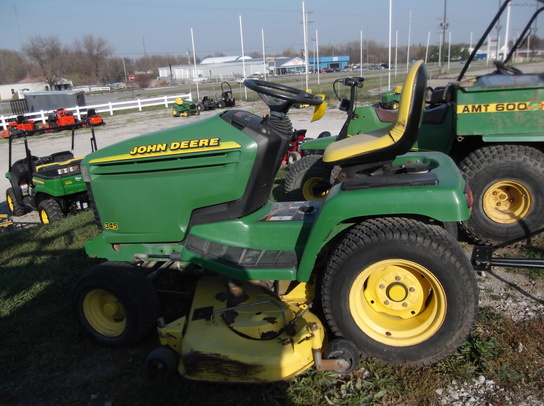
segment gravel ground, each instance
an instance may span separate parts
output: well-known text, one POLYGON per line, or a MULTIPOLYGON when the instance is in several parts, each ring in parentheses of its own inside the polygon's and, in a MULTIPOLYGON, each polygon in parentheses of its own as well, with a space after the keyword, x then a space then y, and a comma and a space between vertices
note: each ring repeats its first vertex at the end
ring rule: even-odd
MULTIPOLYGON (((544 311, 544 284, 542 280, 532 280, 524 273, 512 273, 500 268, 493 268, 493 272, 483 272, 478 274, 478 281, 480 288, 480 306, 493 308, 504 313, 517 322, 541 315, 544 311)), ((200 116, 173 118, 169 109, 103 117, 107 125, 96 128, 96 135, 99 148, 130 138, 147 133, 203 119, 219 113, 218 111, 203 112, 200 116)), ((497 384, 483 376, 477 376, 470 382, 452 382, 449 386, 438 391, 438 396, 442 405, 488 405, 485 401, 486 395, 503 391, 497 384)), ((340 130, 346 114, 331 106, 321 120, 311 123, 312 108, 293 110, 290 115, 294 128, 298 129, 307 128, 307 137, 316 138, 321 131, 327 130, 336 133, 340 130)), ((34 155, 45 155, 70 148, 70 135, 66 132, 57 134, 37 137, 31 140, 30 146, 34 155)), ((544 406, 543 397, 523 399, 515 399, 504 393, 505 404, 544 406)), ((82 129, 77 132, 79 142, 76 146, 75 155, 84 155, 89 151, 88 130, 82 129)), ((260 114, 268 112, 264 104, 260 103, 241 103, 236 107, 260 114)), ((7 168, 7 141, 0 139, 0 168, 7 168)), ((39 222, 36 213, 31 213, 15 220, 26 222, 39 222)), ((6 178, 0 177, 0 189, 5 190, 10 186, 6 178)), ((0 205, 0 213, 6 213, 6 205, 3 196, 0 205)), ((22 156, 22 148, 19 148, 16 157, 22 156)), ((470 255, 471 247, 467 247, 467 255, 470 255)))

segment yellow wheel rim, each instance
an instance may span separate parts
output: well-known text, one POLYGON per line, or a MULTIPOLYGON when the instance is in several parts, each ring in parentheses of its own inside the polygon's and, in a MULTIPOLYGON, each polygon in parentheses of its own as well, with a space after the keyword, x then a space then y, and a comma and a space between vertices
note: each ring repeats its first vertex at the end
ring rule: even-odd
POLYGON ((323 181, 323 179, 318 177, 314 177, 307 180, 304 184, 302 188, 302 193, 305 200, 320 200, 324 199, 329 192, 328 190, 324 192, 317 194, 313 193, 313 187, 323 181))
POLYGON ((97 289, 87 293, 83 301, 83 310, 86 320, 95 331, 102 335, 109 337, 118 337, 126 330, 126 317, 124 308, 117 297, 108 291, 97 289))
POLYGON ((172 115, 175 116, 178 114, 178 113, 177 109, 172 109, 172 115))
POLYGON ((7 195, 6 200, 8 207, 9 211, 13 213, 14 211, 14 204, 12 200, 11 196, 7 195))
POLYGON ((400 347, 419 344, 431 338, 441 327, 445 319, 447 311, 446 294, 440 282, 428 269, 416 263, 400 259, 393 259, 378 262, 363 270, 354 281, 349 293, 349 306, 351 314, 359 328, 368 336, 374 340, 386 345, 400 347))
POLYGON ((50 222, 47 214, 45 210, 40 210, 39 214, 42 224, 49 224, 50 222))
POLYGON ((511 180, 498 182, 492 185, 483 195, 483 209, 486 215, 492 220, 498 223, 505 224, 509 224, 517 222, 526 217, 532 205, 531 196, 527 188, 520 182, 511 180))

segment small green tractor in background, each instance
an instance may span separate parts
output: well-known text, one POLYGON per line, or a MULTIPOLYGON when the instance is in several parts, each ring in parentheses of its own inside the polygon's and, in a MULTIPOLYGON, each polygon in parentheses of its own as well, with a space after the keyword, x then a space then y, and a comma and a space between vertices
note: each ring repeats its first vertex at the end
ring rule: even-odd
MULTIPOLYGON (((100 234, 85 244, 87 255, 108 260, 84 273, 74 287, 71 304, 80 327, 97 343, 112 346, 133 345, 156 327, 161 345, 149 353, 146 364, 154 372, 173 370, 190 379, 209 381, 265 382, 286 380, 311 368, 347 373, 356 369, 361 354, 391 365, 420 366, 436 363, 459 348, 472 328, 478 308, 478 288, 472 268, 462 248, 443 225, 469 218, 470 194, 452 159, 439 152, 406 153, 417 138, 426 88, 426 67, 421 61, 413 65, 405 82, 398 123, 376 142, 363 133, 330 145, 323 156, 341 168, 340 178, 323 201, 271 202, 269 197, 288 145, 296 134, 287 113, 294 104, 323 105, 321 97, 276 83, 246 79, 245 86, 258 93, 271 110, 265 117, 234 108, 192 124, 140 136, 106 147, 85 157, 81 166, 100 234)), ((353 79, 346 86, 359 86, 359 80, 353 79)))
POLYGON ((172 107, 172 117, 186 117, 194 115, 199 115, 200 111, 197 107, 196 103, 190 100, 185 100, 180 97, 175 99, 175 103, 172 107))
MULTIPOLYGON (((522 73, 519 69, 507 64, 524 46, 536 17, 544 8, 538 8, 503 61, 493 61, 497 71, 466 80, 465 73, 492 29, 509 4, 509 0, 503 4, 474 49, 456 80, 429 93, 420 134, 412 149, 414 151, 439 151, 448 154, 456 162, 472 191, 474 202, 471 217, 460 224, 464 232, 475 241, 482 244, 508 241, 528 235, 544 226, 544 155, 543 109, 544 91, 544 73, 522 73)), ((303 157, 290 168, 285 180, 285 191, 289 200, 324 198, 335 178, 335 165, 325 163, 321 158, 324 150, 333 142, 358 133, 369 133, 392 125, 399 110, 385 109, 380 105, 355 108, 352 104, 353 113, 351 122, 342 129, 338 137, 323 137, 305 142, 301 148, 303 157)), ((396 91, 392 91, 390 96, 395 98, 396 91)))

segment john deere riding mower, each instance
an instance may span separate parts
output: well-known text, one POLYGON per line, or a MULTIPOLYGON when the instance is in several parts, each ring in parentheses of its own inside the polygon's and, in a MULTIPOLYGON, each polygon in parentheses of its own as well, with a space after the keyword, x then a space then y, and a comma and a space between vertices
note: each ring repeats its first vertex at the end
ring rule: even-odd
POLYGON ((336 183, 323 201, 273 202, 268 201, 283 156, 295 132, 287 113, 294 103, 320 105, 323 99, 291 87, 259 80, 245 80, 245 85, 259 94, 271 111, 264 117, 240 110, 228 110, 199 122, 130 139, 88 155, 81 165, 100 234, 85 244, 88 255, 109 260, 93 268, 80 278, 73 291, 73 307, 78 323, 97 343, 113 346, 133 344, 157 326, 160 346, 148 355, 147 366, 156 371, 172 369, 189 378, 208 381, 261 382, 287 379, 312 367, 346 373, 355 369, 360 356, 374 357, 386 364, 420 366, 435 363, 452 353, 464 341, 473 324, 478 307, 478 289, 470 263, 458 243, 442 228, 445 223, 469 218, 470 194, 453 161, 444 154, 433 152, 407 153, 418 134, 426 84, 426 68, 420 61, 412 67, 403 91, 397 126, 377 139, 361 134, 329 145, 323 159, 340 167, 336 183), (179 307, 165 306, 179 292, 179 307))
POLYGON ((86 186, 81 176, 80 167, 81 158, 74 157, 76 129, 83 126, 90 127, 91 133, 90 141, 91 145, 91 151, 96 151, 97 147, 94 129, 91 123, 87 121, 81 121, 71 127, 71 150, 58 152, 45 156, 40 157, 32 155, 28 142, 29 137, 42 133, 41 130, 28 131, 24 130, 14 130, 9 132, 8 161, 8 171, 6 175, 12 185, 6 191, 6 200, 9 212, 15 217, 24 215, 30 209, 38 211, 40 220, 44 225, 59 220, 67 214, 87 209, 89 205, 86 186), (13 150, 16 144, 24 148, 24 158, 13 161, 13 150), (18 143, 14 140, 19 140, 23 143, 18 143))
MULTIPOLYGON (((434 89, 430 95, 424 112, 420 136, 413 147, 415 151, 441 151, 451 156, 457 164, 474 195, 474 205, 471 217, 460 224, 467 234, 479 243, 505 242, 525 236, 544 227, 544 210, 540 210, 544 200, 544 134, 542 130, 542 101, 544 97, 544 73, 524 73, 509 64, 515 55, 526 49, 525 42, 532 32, 531 28, 537 16, 544 8, 538 8, 503 61, 494 61, 496 71, 467 80, 465 76, 467 70, 510 2, 506 0, 471 54, 456 81, 434 89)), ((291 167, 285 181, 285 193, 291 200, 323 198, 331 186, 330 177, 337 166, 323 161, 322 156, 328 145, 336 141, 337 137, 324 137, 319 139, 308 141, 302 146, 303 158, 291 167)), ((398 110, 385 109, 380 105, 355 108, 348 128, 343 129, 337 139, 363 132, 368 133, 394 124, 398 110)))
POLYGON ((172 107, 172 117, 187 117, 193 115, 199 115, 200 111, 197 106, 194 102, 189 100, 185 100, 180 97, 175 99, 175 103, 172 107))

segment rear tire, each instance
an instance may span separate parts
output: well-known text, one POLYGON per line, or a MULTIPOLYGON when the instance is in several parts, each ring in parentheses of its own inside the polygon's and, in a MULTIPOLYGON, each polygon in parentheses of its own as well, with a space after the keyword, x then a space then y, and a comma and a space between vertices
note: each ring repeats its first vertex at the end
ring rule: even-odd
POLYGON ((40 220, 42 224, 49 224, 60 220, 65 216, 59 204, 56 200, 52 199, 48 199, 39 203, 38 208, 38 212, 40 220))
POLYGON ((26 209, 24 205, 19 205, 17 202, 15 193, 14 189, 11 187, 6 190, 6 201, 9 213, 9 214, 16 217, 24 215, 26 213, 26 209))
POLYGON ((306 155, 292 165, 290 167, 285 179, 285 195, 288 201, 297 201, 320 200, 324 199, 328 193, 328 189, 324 192, 317 194, 313 192, 312 188, 319 183, 330 180, 332 167, 325 164, 322 160, 322 155, 313 154, 311 155, 306 155))
POLYGON ((325 318, 332 332, 354 343, 364 356, 373 357, 384 363, 393 365, 424 366, 438 362, 452 353, 463 343, 472 328, 478 309, 478 288, 470 262, 458 243, 441 226, 432 226, 413 219, 399 218, 370 219, 354 227, 333 252, 324 274, 322 284, 322 301, 325 318))
POLYGON ((74 288, 72 296, 72 306, 77 322, 90 337, 94 341, 102 345, 116 347, 135 344, 152 331, 155 325, 159 312, 159 301, 153 286, 142 270, 131 264, 119 262, 106 262, 91 269, 79 279, 74 288))
POLYGON ((524 237, 544 227, 544 211, 541 206, 544 201, 544 154, 538 150, 529 146, 513 145, 502 145, 486 147, 474 151, 461 161, 459 166, 464 177, 471 189, 474 200, 471 216, 468 220, 462 223, 462 227, 466 234, 478 243, 489 244, 496 242, 506 242, 524 237))

